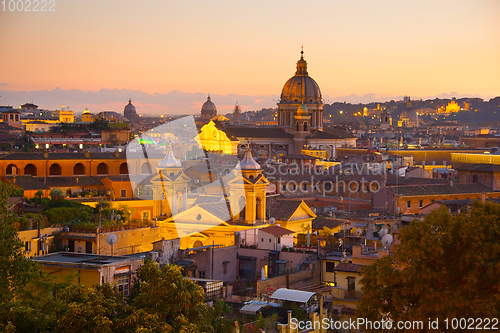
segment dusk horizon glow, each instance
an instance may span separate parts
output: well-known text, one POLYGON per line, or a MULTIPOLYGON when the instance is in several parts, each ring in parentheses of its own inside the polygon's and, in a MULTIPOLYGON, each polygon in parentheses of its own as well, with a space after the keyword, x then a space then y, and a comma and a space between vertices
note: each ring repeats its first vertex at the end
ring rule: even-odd
POLYGON ((138 109, 140 113, 196 114, 208 94, 225 97, 215 102, 224 114, 238 101, 244 111, 276 106, 277 99, 285 81, 292 76, 303 44, 310 75, 318 82, 326 103, 338 101, 367 102, 367 98, 374 96, 373 102, 395 99, 408 95, 418 98, 432 98, 438 96, 491 98, 499 95, 500 77, 500 23, 496 18, 500 5, 497 1, 421 1, 417 3, 403 3, 392 1, 369 2, 319 1, 307 5, 298 1, 259 2, 240 4, 220 0, 211 2, 193 1, 188 3, 117 1, 56 2, 54 12, 30 12, 2 11, 0 23, 2 46, 0 53, 0 104, 18 105, 32 100, 43 108, 52 108, 65 103, 79 113, 87 106, 93 113, 108 108, 119 112, 130 98, 139 102, 138 109), (109 92, 106 100, 102 100, 103 91, 109 92))

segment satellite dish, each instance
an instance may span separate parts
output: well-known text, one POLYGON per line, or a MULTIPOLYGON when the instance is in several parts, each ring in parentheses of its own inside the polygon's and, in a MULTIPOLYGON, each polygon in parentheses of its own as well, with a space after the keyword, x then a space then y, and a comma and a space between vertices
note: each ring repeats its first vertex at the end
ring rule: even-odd
POLYGON ((276 221, 276 219, 272 217, 272 218, 269 219, 269 224, 273 225, 276 221))
POLYGON ((358 228, 357 230, 356 228, 356 235, 359 236, 362 234, 363 230, 358 228))
POLYGON ((118 238, 117 234, 113 233, 111 233, 106 237, 106 241, 108 244, 113 246, 117 242, 118 238))
POLYGON ((118 238, 117 234, 113 233, 111 233, 106 237, 106 241, 110 246, 111 244, 111 256, 113 256, 113 249, 114 243, 115 245, 118 239, 118 238))
POLYGON ((385 234, 387 235, 383 236, 381 242, 384 247, 387 247, 392 244, 393 240, 393 236, 389 234, 385 234))
POLYGON ((383 237, 388 234, 388 232, 387 228, 383 227, 383 229, 382 227, 379 233, 380 237, 383 237))

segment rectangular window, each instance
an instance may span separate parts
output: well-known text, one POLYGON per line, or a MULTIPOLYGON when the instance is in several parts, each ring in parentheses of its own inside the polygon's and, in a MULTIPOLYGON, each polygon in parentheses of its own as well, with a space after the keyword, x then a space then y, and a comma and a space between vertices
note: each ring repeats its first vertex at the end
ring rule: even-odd
POLYGON ((326 272, 334 272, 335 263, 333 262, 327 261, 326 264, 326 272))
POLYGON ((356 289, 355 277, 347 277, 348 283, 348 291, 355 291, 356 289))
POLYGON ((409 199, 407 202, 407 208, 411 208, 411 202, 409 199))
POLYGON ((122 189, 121 191, 121 195, 122 199, 123 197, 127 197, 127 190, 126 189, 122 189))
POLYGON ((85 253, 90 254, 92 254, 92 242, 87 241, 86 244, 86 248, 85 253))
POLYGON ((199 278, 204 279, 205 279, 205 271, 199 271, 198 274, 199 274, 199 278))
POLYGON ((269 242, 271 242, 271 238, 269 238, 269 242))
POLYGON ((423 206, 423 200, 419 200, 419 208, 422 208, 423 206))
POLYGON ((143 220, 149 220, 149 212, 143 212, 143 220))
POLYGON ((26 241, 25 244, 25 250, 26 252, 30 252, 31 250, 31 241, 26 241))
POLYGON ((115 278, 115 282, 116 282, 118 286, 118 290, 124 294, 124 296, 129 296, 129 287, 130 279, 127 275, 126 277, 123 277, 115 278))

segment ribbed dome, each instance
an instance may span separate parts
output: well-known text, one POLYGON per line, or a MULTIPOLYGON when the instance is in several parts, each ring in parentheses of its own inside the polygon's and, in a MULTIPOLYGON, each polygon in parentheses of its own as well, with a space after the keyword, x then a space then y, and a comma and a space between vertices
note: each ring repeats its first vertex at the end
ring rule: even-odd
POLYGON ((204 112, 212 112, 217 111, 217 109, 215 105, 211 100, 211 97, 209 96, 208 95, 207 100, 203 105, 201 111, 204 112))
POLYGON ((135 107, 131 102, 130 98, 129 101, 129 103, 125 106, 124 110, 124 114, 126 112, 134 112, 134 113, 136 112, 136 108, 135 107))
POLYGON ((182 166, 181 162, 177 159, 175 157, 172 150, 171 146, 169 146, 167 154, 165 158, 158 164, 158 168, 175 168, 180 167, 182 166))
POLYGON ((401 114, 399 118, 403 121, 403 120, 407 120, 410 122, 418 122, 418 116, 415 110, 411 109, 405 109, 401 114))
POLYGON ((250 150, 247 150, 244 157, 243 158, 240 162, 240 169, 243 170, 258 170, 262 168, 260 166, 253 158, 250 150))
POLYGON ((281 99, 280 103, 293 103, 302 102, 310 104, 313 103, 322 103, 322 98, 320 89, 316 81, 309 76, 307 70, 307 62, 303 58, 303 52, 301 52, 301 57, 297 64, 297 70, 294 76, 287 81, 283 87, 280 99, 281 99))

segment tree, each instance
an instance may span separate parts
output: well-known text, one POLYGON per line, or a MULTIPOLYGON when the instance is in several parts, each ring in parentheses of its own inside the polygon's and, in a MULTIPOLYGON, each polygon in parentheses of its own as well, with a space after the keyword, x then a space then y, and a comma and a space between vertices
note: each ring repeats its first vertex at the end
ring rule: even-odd
POLYGON ((4 182, 0 182, 0 282, 0 303, 9 301, 15 299, 17 295, 21 292, 30 280, 37 272, 37 267, 31 260, 24 257, 24 245, 19 238, 15 225, 18 219, 8 208, 7 203, 8 197, 15 193, 16 189, 11 185, 4 182))
POLYGON ((319 234, 325 238, 326 242, 326 248, 327 246, 328 248, 329 240, 332 234, 332 230, 326 226, 323 226, 323 229, 319 231, 319 234))
POLYGON ((401 230, 399 237, 400 244, 395 246, 395 252, 392 258, 388 256, 379 260, 373 265, 364 267, 363 272, 364 276, 361 282, 363 286, 363 296, 358 307, 358 316, 371 320, 380 320, 385 317, 395 321, 420 320, 426 323, 430 320, 439 319, 440 324, 439 329, 446 331, 443 321, 448 318, 449 322, 454 318, 498 318, 500 314, 500 238, 500 205, 489 203, 484 204, 477 202, 472 205, 470 211, 453 216, 444 209, 433 212, 421 222, 414 222, 401 230))
POLYGON ((205 305, 203 304, 205 296, 203 289, 190 280, 183 278, 180 267, 173 265, 166 265, 162 270, 155 263, 147 259, 142 267, 138 268, 137 279, 134 284, 133 289, 131 305, 139 311, 144 311, 149 314, 154 316, 166 324, 168 331, 177 332, 199 332, 199 326, 203 321, 202 319, 205 312, 205 305))

